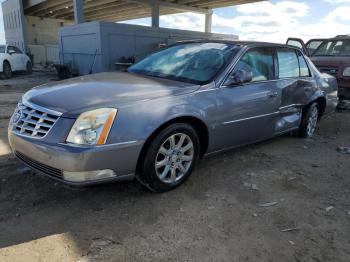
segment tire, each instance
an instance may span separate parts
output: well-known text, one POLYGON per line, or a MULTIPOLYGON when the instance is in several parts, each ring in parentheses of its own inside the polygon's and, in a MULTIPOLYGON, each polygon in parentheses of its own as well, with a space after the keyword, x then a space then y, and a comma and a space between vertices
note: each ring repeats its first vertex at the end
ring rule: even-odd
POLYGON ((4 61, 3 64, 3 77, 6 79, 8 79, 12 77, 12 71, 10 63, 8 61, 4 61))
POLYGON ((299 130, 299 137, 306 138, 310 138, 313 136, 316 129, 319 118, 319 104, 316 102, 312 103, 312 104, 305 108, 303 115, 301 124, 299 130))
POLYGON ((26 73, 27 75, 31 75, 32 73, 32 64, 29 62, 27 62, 26 67, 26 73))
POLYGON ((140 174, 137 175, 137 179, 145 186, 153 192, 165 192, 174 189, 184 183, 191 174, 199 158, 200 144, 197 133, 191 125, 182 123, 176 123, 167 127, 158 134, 151 143, 148 148, 141 166, 140 174))

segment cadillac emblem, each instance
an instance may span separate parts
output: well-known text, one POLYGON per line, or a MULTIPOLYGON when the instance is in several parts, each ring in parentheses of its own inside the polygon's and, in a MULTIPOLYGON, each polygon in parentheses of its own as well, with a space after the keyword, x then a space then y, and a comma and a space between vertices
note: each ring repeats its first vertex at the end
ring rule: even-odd
POLYGON ((23 118, 23 114, 21 110, 19 109, 17 109, 14 114, 12 118, 12 123, 15 124, 19 122, 21 118, 22 119, 23 118))

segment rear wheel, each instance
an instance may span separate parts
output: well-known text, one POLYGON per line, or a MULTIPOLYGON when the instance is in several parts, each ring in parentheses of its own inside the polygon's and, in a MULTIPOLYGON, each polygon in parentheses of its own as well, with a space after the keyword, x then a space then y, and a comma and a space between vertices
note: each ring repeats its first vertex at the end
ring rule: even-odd
POLYGON ((32 64, 29 62, 27 62, 26 67, 26 73, 27 75, 31 75, 32 73, 32 64))
POLYGON ((8 61, 4 61, 3 66, 3 75, 5 79, 8 79, 12 77, 12 71, 10 63, 8 61))
POLYGON ((163 192, 171 190, 179 186, 189 177, 192 172, 199 157, 199 139, 196 132, 193 127, 187 124, 177 123, 169 126, 159 133, 151 143, 144 158, 142 171, 138 178, 140 182, 151 190, 157 192, 163 192))
POLYGON ((307 138, 311 138, 314 134, 318 123, 319 117, 319 107, 318 103, 314 102, 305 109, 304 112, 301 124, 299 130, 299 136, 302 137, 307 138))

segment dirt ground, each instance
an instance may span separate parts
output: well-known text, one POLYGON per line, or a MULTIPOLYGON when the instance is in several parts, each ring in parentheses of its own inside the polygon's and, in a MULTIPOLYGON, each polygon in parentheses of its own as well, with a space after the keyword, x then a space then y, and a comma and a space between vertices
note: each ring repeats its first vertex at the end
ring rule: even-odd
POLYGON ((18 76, 12 80, 0 81, 0 261, 237 261, 316 262, 331 261, 350 262, 350 156, 336 151, 339 146, 350 146, 350 111, 342 110, 322 120, 315 138, 308 140, 300 139, 290 136, 284 136, 265 142, 245 147, 202 160, 194 173, 184 185, 176 190, 165 194, 150 193, 135 182, 117 183, 86 188, 73 189, 31 172, 11 156, 7 141, 7 125, 11 114, 20 96, 32 86, 55 79, 54 75, 37 72, 32 76, 18 76))

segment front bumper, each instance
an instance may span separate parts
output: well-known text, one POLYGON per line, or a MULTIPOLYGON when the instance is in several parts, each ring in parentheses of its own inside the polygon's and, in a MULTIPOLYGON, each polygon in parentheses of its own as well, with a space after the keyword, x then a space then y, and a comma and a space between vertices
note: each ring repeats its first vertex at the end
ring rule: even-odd
POLYGON ((64 144, 52 144, 36 139, 20 136, 9 131, 8 135, 10 145, 17 158, 36 171, 52 178, 70 185, 87 185, 126 180, 133 180, 139 155, 140 154, 143 142, 134 141, 93 147, 81 147, 64 144), (73 182, 65 180, 63 176, 63 171, 76 172, 82 172, 99 170, 110 169, 115 172, 116 177, 104 179, 84 181, 85 182, 73 182))

